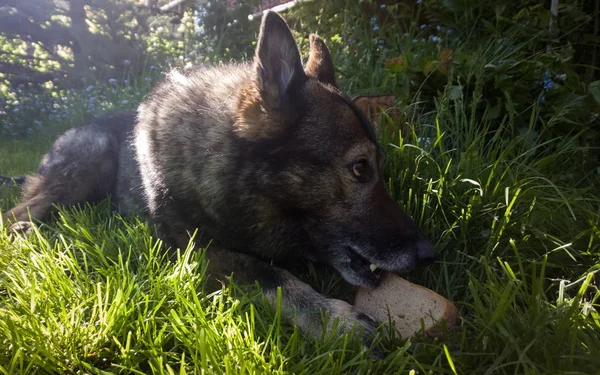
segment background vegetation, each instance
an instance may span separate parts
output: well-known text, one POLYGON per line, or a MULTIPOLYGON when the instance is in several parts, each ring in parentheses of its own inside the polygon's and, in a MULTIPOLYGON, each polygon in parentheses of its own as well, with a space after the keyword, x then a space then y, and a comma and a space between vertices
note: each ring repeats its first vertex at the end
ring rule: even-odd
MULTIPOLYGON (((559 1, 556 16, 552 16, 550 1, 432 0, 399 1, 317 0, 302 2, 284 13, 306 57, 309 32, 321 34, 332 51, 341 85, 347 94, 395 94, 400 118, 384 117, 382 142, 387 154, 386 175, 390 192, 438 244, 440 261, 425 271, 405 276, 455 301, 461 310, 461 325, 437 340, 382 338, 387 357, 377 362, 350 337, 334 335, 313 341, 279 320, 278 312, 249 302, 256 290, 234 295, 229 288, 211 296, 202 292, 202 254, 184 253, 175 263, 161 257, 145 223, 111 214, 107 205, 61 210, 54 222, 44 226, 30 239, 13 241, 0 231, 0 372, 5 373, 371 373, 546 373, 593 374, 600 368, 599 270, 600 266, 600 152, 599 4, 595 1, 559 1), (406 124, 414 134, 400 139, 397 128, 406 124)), ((9 176, 34 172, 40 157, 61 131, 103 112, 134 107, 170 68, 252 58, 259 20, 247 17, 261 6, 259 1, 184 3, 168 12, 159 11, 165 2, 138 2, 122 0, 22 1, 0 0, 0 175, 9 176)), ((306 276, 322 292, 341 298, 335 274, 317 277, 314 272, 306 276)), ((17 201, 16 189, 0 189, 1 209, 6 210, 17 201)))

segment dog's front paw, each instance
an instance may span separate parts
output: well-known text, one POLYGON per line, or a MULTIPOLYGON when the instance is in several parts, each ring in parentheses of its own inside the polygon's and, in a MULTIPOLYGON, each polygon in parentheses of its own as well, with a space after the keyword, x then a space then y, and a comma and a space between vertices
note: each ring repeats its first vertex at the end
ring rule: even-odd
POLYGON ((328 332, 332 329, 337 319, 338 322, 339 332, 353 332, 356 336, 360 337, 366 348, 371 348, 371 356, 374 360, 383 358, 383 351, 379 344, 375 343, 376 333, 379 323, 369 315, 360 311, 353 306, 344 301, 332 299, 329 302, 329 308, 330 318, 328 322, 328 332))
POLYGON ((32 233, 35 226, 36 225, 29 221, 19 221, 9 226, 7 232, 10 235, 19 235, 27 238, 31 236, 32 233))
POLYGON ((330 315, 329 328, 331 328, 336 318, 339 322, 340 328, 345 332, 349 332, 353 329, 355 329, 355 333, 362 335, 363 340, 368 342, 376 330, 378 325, 377 321, 368 315, 358 310, 353 306, 344 301, 332 299, 329 302, 329 309, 330 315))

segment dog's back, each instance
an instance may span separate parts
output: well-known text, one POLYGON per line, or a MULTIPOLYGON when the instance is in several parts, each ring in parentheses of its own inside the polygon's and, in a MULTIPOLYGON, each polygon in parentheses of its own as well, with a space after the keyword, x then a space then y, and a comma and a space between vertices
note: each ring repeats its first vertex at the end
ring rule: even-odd
POLYGON ((383 157, 372 125, 358 107, 337 89, 331 57, 323 41, 315 35, 311 35, 309 60, 304 67, 293 35, 284 20, 275 13, 267 12, 263 18, 253 64, 230 65, 171 73, 140 106, 137 114, 123 113, 107 116, 70 131, 57 140, 52 150, 44 157, 38 174, 27 179, 22 203, 7 214, 9 220, 28 221, 28 210, 40 220, 49 214, 52 203, 67 204, 95 201, 111 193, 121 212, 129 212, 136 207, 145 209, 168 244, 185 249, 193 232, 199 228, 210 245, 206 253, 209 279, 223 281, 232 274, 238 284, 260 284, 267 299, 306 332, 319 336, 332 322, 324 326, 319 310, 328 310, 348 332, 358 325, 366 335, 374 331, 377 322, 345 302, 325 297, 287 271, 264 260, 316 260, 329 264, 347 281, 357 286, 372 288, 378 284, 378 275, 371 271, 371 265, 393 272, 407 272, 434 259, 435 249, 422 232, 387 193, 382 168, 383 157))
MULTIPOLYGON (((126 191, 121 188, 117 189, 117 180, 125 180, 128 185, 137 178, 139 179, 139 172, 133 163, 127 161, 124 170, 119 173, 120 158, 127 158, 132 154, 128 149, 128 139, 134 126, 135 112, 118 112, 95 119, 81 126, 70 129, 57 139, 50 150, 42 159, 37 173, 27 177, 22 187, 22 202, 4 215, 6 220, 14 223, 18 222, 27 223, 30 215, 43 221, 51 211, 53 204, 69 205, 84 202, 94 202, 105 199, 107 195, 113 195, 118 202, 118 192, 123 193, 128 206, 123 206, 124 211, 130 211, 134 204, 139 205, 139 200, 131 195, 137 190, 126 191)), ((16 228, 25 229, 20 224, 16 228)))

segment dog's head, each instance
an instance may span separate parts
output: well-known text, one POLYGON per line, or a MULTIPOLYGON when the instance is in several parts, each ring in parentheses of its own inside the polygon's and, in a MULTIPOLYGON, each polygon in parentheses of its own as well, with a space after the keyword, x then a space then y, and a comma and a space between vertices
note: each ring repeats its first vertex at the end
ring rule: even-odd
POLYGON ((411 270, 420 264, 431 262, 435 255, 434 247, 417 226, 390 197, 385 188, 382 172, 383 159, 372 124, 360 109, 337 89, 331 56, 323 41, 314 35, 310 35, 310 56, 304 67, 297 46, 285 21, 275 13, 269 11, 263 17, 255 58, 253 82, 240 94, 236 131, 241 138, 246 140, 254 155, 262 164, 257 180, 262 192, 279 212, 280 227, 293 226, 298 229, 293 232, 312 248, 311 257, 327 262, 339 271, 349 283, 366 287, 375 287, 378 278, 370 269, 371 264, 386 270, 404 272, 411 270))

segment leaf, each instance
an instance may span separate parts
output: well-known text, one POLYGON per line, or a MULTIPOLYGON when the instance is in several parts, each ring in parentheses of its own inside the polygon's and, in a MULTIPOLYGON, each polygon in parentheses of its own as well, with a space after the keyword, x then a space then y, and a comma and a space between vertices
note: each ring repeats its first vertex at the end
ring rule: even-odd
POLYGON ((496 19, 500 19, 506 8, 506 5, 502 4, 504 5, 497 5, 495 9, 496 17, 496 19))
POLYGON ((595 81, 589 84, 589 92, 599 105, 600 103, 600 81, 595 81))
POLYGON ((439 52, 437 57, 441 64, 439 67, 439 71, 444 74, 446 74, 450 65, 454 62, 453 55, 453 50, 448 48, 444 48, 446 49, 443 49, 439 52))
POLYGON ((502 112, 503 106, 502 102, 500 102, 495 106, 489 106, 486 111, 484 115, 484 119, 487 120, 494 120, 499 118, 502 112))
POLYGON ((484 27, 489 33, 493 35, 496 31, 496 27, 490 22, 484 19, 481 19, 481 21, 484 27))
POLYGON ((454 374, 457 375, 456 369, 450 354, 448 349, 446 345, 444 343, 444 351, 449 364, 454 374))
MULTIPOLYGON (((395 106, 396 98, 394 95, 362 95, 353 98, 352 100, 357 107, 365 114, 366 114, 373 123, 378 123, 382 113, 386 112, 395 106)), ((393 118, 399 116, 399 114, 392 111, 391 116, 393 118)))
POLYGON ((442 62, 445 62, 452 58, 454 52, 452 49, 448 48, 443 48, 438 54, 438 60, 442 62))
POLYGON ((385 60, 384 63, 385 68, 389 70, 394 73, 403 72, 401 71, 406 71, 406 59, 402 56, 398 56, 391 59, 385 60))
POLYGON ((463 95, 462 86, 459 86, 455 85, 450 88, 449 95, 449 100, 455 101, 461 99, 462 99, 463 95))
POLYGON ((428 61, 425 65, 423 69, 423 73, 426 75, 427 75, 436 69, 436 64, 432 61, 428 61))

